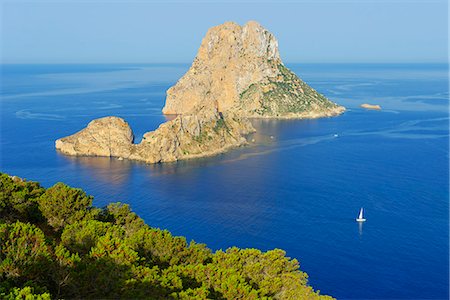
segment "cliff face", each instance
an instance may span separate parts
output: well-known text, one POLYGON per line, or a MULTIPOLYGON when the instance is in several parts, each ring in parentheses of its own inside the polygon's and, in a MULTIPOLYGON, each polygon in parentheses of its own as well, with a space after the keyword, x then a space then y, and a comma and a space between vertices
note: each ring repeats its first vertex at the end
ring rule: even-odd
POLYGON ((250 21, 242 27, 236 23, 228 22, 210 29, 203 40, 197 55, 190 69, 176 84, 167 91, 166 103, 163 109, 163 114, 180 114, 188 112, 195 106, 199 104, 208 105, 217 105, 220 112, 231 110, 245 117, 267 117, 284 118, 289 117, 310 118, 336 115, 342 113, 345 109, 330 101, 310 87, 284 66, 280 58, 277 39, 272 34, 256 22, 250 21))
POLYGON ((155 131, 146 133, 142 142, 133 148, 130 158, 150 162, 167 162, 198 157, 214 155, 239 146, 246 144, 247 142, 244 136, 255 131, 252 125, 247 119, 243 119, 232 113, 220 113, 215 107, 203 106, 195 109, 191 114, 180 115, 173 120, 163 124, 155 131))
POLYGON ((142 141, 138 144, 133 144, 133 135, 130 127, 123 119, 116 117, 106 117, 92 121, 86 128, 71 136, 56 140, 56 148, 63 153, 69 155, 103 156, 118 157, 141 161, 148 163, 169 162, 218 154, 235 147, 238 147, 247 143, 244 136, 255 131, 249 121, 241 118, 232 113, 219 113, 215 107, 198 107, 192 114, 180 115, 173 120, 162 124, 157 130, 145 133, 142 141))

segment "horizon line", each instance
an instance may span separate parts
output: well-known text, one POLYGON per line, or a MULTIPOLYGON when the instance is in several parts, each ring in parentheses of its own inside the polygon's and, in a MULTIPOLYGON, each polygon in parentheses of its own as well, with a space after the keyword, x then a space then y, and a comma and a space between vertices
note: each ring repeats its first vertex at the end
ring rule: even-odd
MULTIPOLYGON (((105 64, 103 65, 112 64, 151 64, 155 65, 160 64, 185 65, 189 65, 193 62, 91 62, 51 62, 1 62, 0 60, 0 65, 74 65, 105 64)), ((446 64, 450 64, 450 61, 397 61, 384 61, 377 62, 369 61, 328 61, 324 62, 312 61, 288 61, 286 62, 281 62, 284 64, 446 64)))

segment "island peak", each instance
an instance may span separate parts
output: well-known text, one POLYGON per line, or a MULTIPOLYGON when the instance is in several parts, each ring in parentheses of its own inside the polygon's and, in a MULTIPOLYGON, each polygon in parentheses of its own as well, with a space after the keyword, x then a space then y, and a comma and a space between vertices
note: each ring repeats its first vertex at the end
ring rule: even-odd
POLYGON ((300 118, 311 118, 331 116, 341 114, 346 109, 329 100, 305 83, 284 65, 280 57, 277 40, 274 35, 256 21, 249 21, 243 26, 233 22, 229 22, 210 28, 206 34, 191 67, 181 79, 167 91, 166 103, 163 109, 163 114, 179 114, 187 112, 199 103, 217 103, 220 111, 232 110, 245 117, 300 118))

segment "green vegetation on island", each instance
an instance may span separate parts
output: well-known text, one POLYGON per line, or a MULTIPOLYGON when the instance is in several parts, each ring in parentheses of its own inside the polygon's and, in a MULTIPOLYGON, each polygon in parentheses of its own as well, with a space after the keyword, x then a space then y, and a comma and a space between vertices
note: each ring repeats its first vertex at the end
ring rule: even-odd
POLYGON ((273 69, 277 68, 280 75, 273 78, 269 78, 265 81, 251 84, 245 91, 240 94, 240 102, 242 107, 250 107, 254 99, 259 99, 259 108, 253 110, 254 116, 266 116, 279 117, 292 115, 297 116, 301 114, 316 114, 319 116, 335 109, 337 113, 339 109, 338 105, 330 101, 324 96, 312 88, 299 78, 291 71, 282 64, 269 60, 267 63, 273 65, 273 69))
POLYGON ((0 299, 99 299, 123 298, 128 299, 333 299, 328 296, 322 296, 307 285, 307 275, 299 270, 299 265, 296 260, 287 258, 284 251, 277 249, 265 252, 254 249, 240 249, 235 247, 213 252, 204 245, 192 241, 188 244, 184 237, 172 236, 168 231, 148 226, 126 204, 114 203, 102 209, 91 206, 93 198, 80 189, 72 188, 60 182, 46 190, 37 183, 0 173, 0 299))

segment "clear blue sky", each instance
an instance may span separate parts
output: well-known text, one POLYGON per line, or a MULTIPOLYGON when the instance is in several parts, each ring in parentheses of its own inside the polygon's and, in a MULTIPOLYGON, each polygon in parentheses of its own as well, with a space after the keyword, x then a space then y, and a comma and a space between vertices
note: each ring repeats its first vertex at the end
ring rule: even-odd
POLYGON ((256 20, 276 35, 279 41, 281 56, 285 62, 446 62, 448 49, 448 5, 446 0, 372 0, 260 1, 184 1, 145 1, 141 0, 53 1, 41 1, 1 0, 1 57, 3 63, 81 63, 136 62, 191 62, 207 29, 212 26, 231 20, 242 24, 249 20, 256 20))

